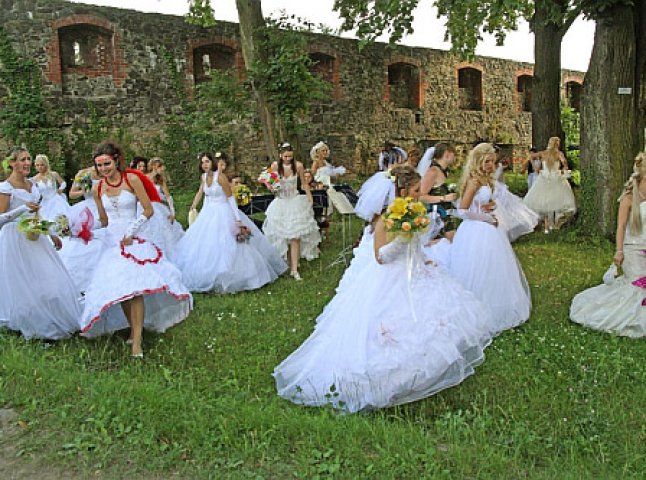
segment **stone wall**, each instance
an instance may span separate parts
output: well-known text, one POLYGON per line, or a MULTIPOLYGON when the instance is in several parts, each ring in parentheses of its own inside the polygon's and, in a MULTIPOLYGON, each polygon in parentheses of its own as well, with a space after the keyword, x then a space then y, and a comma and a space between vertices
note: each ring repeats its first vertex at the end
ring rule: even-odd
MULTIPOLYGON (((308 163, 309 146, 322 139, 330 144, 335 162, 344 164, 357 174, 374 171, 380 146, 386 138, 404 147, 425 147, 439 140, 451 140, 463 146, 483 137, 514 146, 514 152, 522 152, 531 142, 531 115, 522 108, 522 96, 518 91, 518 76, 532 75, 532 64, 478 56, 467 64, 445 51, 401 46, 391 48, 381 44, 370 45, 359 52, 357 41, 310 33, 309 50, 321 63, 317 71, 333 85, 329 100, 314 104, 303 134, 291 141, 296 145, 298 157, 308 163)), ((0 0, 0 19, 20 52, 41 64, 46 91, 54 103, 64 108, 64 125, 87 115, 89 101, 104 115, 114 117, 136 133, 136 140, 142 146, 163 124, 165 115, 177 108, 178 102, 159 51, 163 46, 172 53, 189 90, 205 72, 222 64, 233 65, 241 74, 244 67, 238 39, 237 23, 219 22, 212 30, 189 25, 180 17, 65 2, 58 0, 0 0)), ((236 139, 233 148, 236 169, 254 174, 266 161, 260 134, 248 125, 236 128, 236 139)), ((564 96, 566 82, 583 82, 583 73, 564 70, 562 77, 564 96)), ((195 152, 177 152, 180 157, 195 152)))

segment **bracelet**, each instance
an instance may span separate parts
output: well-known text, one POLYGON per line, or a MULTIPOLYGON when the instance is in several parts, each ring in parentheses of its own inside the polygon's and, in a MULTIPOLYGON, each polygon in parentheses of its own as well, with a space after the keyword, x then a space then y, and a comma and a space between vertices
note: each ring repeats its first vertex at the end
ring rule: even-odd
POLYGON ((623 250, 617 250, 616 253, 624 253, 623 250))

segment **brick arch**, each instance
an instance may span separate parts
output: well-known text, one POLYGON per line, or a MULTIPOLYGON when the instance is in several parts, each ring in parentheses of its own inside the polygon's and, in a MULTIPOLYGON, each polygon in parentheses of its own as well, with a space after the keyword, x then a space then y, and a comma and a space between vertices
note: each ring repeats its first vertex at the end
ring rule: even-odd
POLYGON ((457 88, 459 104, 460 108, 464 110, 484 110, 484 105, 483 84, 484 68, 479 64, 468 62, 462 62, 454 65, 455 79, 455 84, 457 88))
POLYGON ((187 69, 189 74, 193 81, 193 86, 200 82, 198 79, 200 66, 195 64, 195 51, 203 49, 212 46, 216 49, 220 49, 224 51, 228 49, 233 53, 233 59, 232 66, 240 79, 244 78, 245 66, 239 42, 234 38, 218 35, 214 36, 189 40, 187 51, 187 69))
POLYGON ((391 89, 392 83, 396 78, 408 76, 409 80, 408 84, 410 99, 408 108, 415 109, 421 109, 425 100, 425 89, 426 85, 423 76, 423 71, 421 61, 417 59, 402 55, 392 55, 384 65, 384 91, 383 98, 385 102, 391 102, 395 100, 392 95, 391 89))
POLYGON ((63 62, 61 56, 61 30, 72 27, 77 27, 81 29, 85 26, 101 29, 111 34, 110 55, 109 62, 109 68, 103 69, 85 69, 79 68, 79 71, 88 76, 102 76, 107 74, 111 75, 115 86, 122 87, 127 75, 122 42, 122 34, 113 23, 104 18, 92 15, 81 14, 83 15, 72 15, 51 21, 50 26, 53 31, 52 37, 46 47, 48 58, 48 63, 45 70, 45 77, 54 84, 63 85, 63 62))
POLYGON ((311 71, 325 81, 329 82, 332 86, 332 96, 335 101, 339 101, 341 97, 340 74, 340 60, 335 50, 324 44, 312 44, 308 46, 308 52, 311 59, 318 60, 329 60, 326 65, 322 65, 323 61, 312 67, 311 71))
POLYGON ((527 68, 518 70, 515 72, 514 81, 514 96, 516 108, 516 111, 521 112, 531 112, 532 82, 534 73, 532 69, 527 68), (529 83, 527 82, 526 77, 529 77, 529 83))

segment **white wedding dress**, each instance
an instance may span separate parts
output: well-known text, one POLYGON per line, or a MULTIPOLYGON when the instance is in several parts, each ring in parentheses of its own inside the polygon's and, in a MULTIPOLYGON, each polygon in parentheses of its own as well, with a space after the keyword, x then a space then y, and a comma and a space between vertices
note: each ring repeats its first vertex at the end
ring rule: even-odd
POLYGON ((103 247, 99 258, 93 266, 94 271, 85 293, 85 305, 81 320, 81 328, 86 336, 96 336, 127 328, 128 324, 120 303, 136 296, 143 296, 145 304, 144 328, 158 332, 162 332, 185 319, 189 314, 192 307, 192 297, 181 280, 181 272, 169 261, 159 247, 144 239, 134 241, 131 246, 119 245, 130 225, 137 217, 137 197, 132 193, 122 189, 117 196, 102 195, 102 201, 109 221, 103 239, 103 247))
MULTIPOLYGON (((169 219, 170 213, 169 207, 163 203, 166 199, 160 186, 155 184, 155 186, 162 202, 150 202, 155 214, 145 223, 142 229, 142 236, 152 241, 160 247, 167 255, 172 257, 174 249, 185 233, 183 227, 176 219, 171 223, 169 219)), ((143 213, 143 207, 139 205, 138 210, 138 214, 143 213)))
POLYGON ((18 331, 26 338, 59 339, 64 338, 79 330, 78 322, 81 312, 78 300, 80 295, 54 248, 49 238, 40 234, 36 241, 29 240, 18 230, 17 225, 21 213, 29 215, 26 202, 36 203, 41 195, 37 187, 33 184, 31 192, 13 187, 9 182, 0 182, 0 193, 10 195, 10 202, 8 210, 5 214, 0 214, 0 327, 18 331))
POLYGON ((623 275, 617 278, 610 285, 602 284, 581 292, 574 297, 570 309, 570 317, 572 321, 597 330, 609 332, 619 335, 636 338, 646 337, 646 306, 643 302, 646 297, 646 290, 631 283, 646 276, 646 200, 640 203, 642 223, 642 234, 633 234, 628 225, 623 248, 624 252, 623 275))
POLYGON ((388 407, 418 400, 460 383, 484 360, 484 348, 491 342, 486 326, 492 321, 487 308, 470 293, 439 269, 425 266, 421 255, 418 238, 409 243, 396 240, 381 248, 382 259, 390 259, 382 264, 371 262, 338 292, 319 317, 314 331, 304 343, 275 369, 274 375, 279 396, 296 403, 311 406, 330 406, 348 412, 388 407))
POLYGON ((376 215, 380 215, 387 206, 394 201, 396 194, 395 185, 390 176, 389 172, 379 171, 366 180, 358 192, 358 200, 355 209, 355 214, 367 222, 371 222, 376 215))
POLYGON ((467 289, 472 292, 490 308, 493 314, 492 323, 488 325, 489 331, 493 336, 504 330, 518 326, 529 318, 531 309, 530 291, 521 267, 508 240, 506 231, 482 220, 468 218, 470 213, 476 218, 482 214, 480 206, 492 201, 492 192, 490 187, 485 185, 480 187, 476 193, 469 209, 455 234, 450 250, 450 273, 467 289))
POLYGON ((309 260, 316 259, 319 255, 318 246, 321 240, 319 229, 314 217, 312 206, 305 195, 300 195, 297 189, 297 175, 281 178, 277 197, 272 201, 266 211, 266 217, 262 229, 269 242, 273 245, 283 258, 287 258, 289 240, 300 239, 300 257, 309 260))
POLYGON ((248 242, 239 243, 236 239, 238 229, 235 216, 228 198, 218 182, 218 172, 215 172, 210 187, 205 183, 206 175, 202 177, 204 197, 204 204, 196 220, 188 229, 175 248, 173 259, 175 263, 182 272, 183 280, 189 290, 196 292, 234 293, 240 291, 257 289, 273 281, 286 270, 287 266, 275 248, 249 218, 240 211, 238 215, 242 224, 249 228, 252 234, 248 242))
POLYGON ((41 218, 53 221, 60 215, 68 215, 69 213, 70 207, 64 194, 58 193, 56 180, 52 179, 37 180, 34 178, 30 179, 38 188, 42 196, 41 205, 39 212, 41 218))
POLYGON ((543 216, 550 214, 554 215, 556 220, 566 214, 572 214, 576 213, 575 197, 567 180, 561 173, 557 164, 553 165, 552 170, 548 168, 547 162, 543 161, 543 168, 526 195, 523 200, 526 206, 535 212, 543 216))

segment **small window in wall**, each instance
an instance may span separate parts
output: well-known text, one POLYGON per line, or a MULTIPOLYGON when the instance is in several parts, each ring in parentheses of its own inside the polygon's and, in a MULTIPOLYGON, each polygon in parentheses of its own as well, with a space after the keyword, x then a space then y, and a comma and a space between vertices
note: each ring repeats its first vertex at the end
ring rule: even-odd
POLYGON ((526 112, 531 112, 531 106, 532 84, 533 79, 531 75, 521 75, 517 77, 517 89, 519 101, 520 110, 526 112))
POLYGON ((582 87, 581 83, 574 81, 570 81, 566 83, 566 96, 568 105, 576 111, 580 111, 581 105, 582 87))
POLYGON ((464 110, 482 110, 482 74, 478 69, 467 67, 458 70, 458 83, 460 108, 464 110))
POLYGON ((59 29, 60 53, 62 73, 80 73, 98 75, 112 75, 113 59, 112 39, 113 32, 94 25, 84 24, 77 24, 59 29))
POLYGON ((75 41, 73 44, 73 61, 74 65, 83 65, 83 58, 81 54, 81 47, 79 42, 75 41))
POLYGON ((406 63, 395 63, 388 66, 388 78, 389 98, 394 107, 401 108, 415 109, 420 107, 420 81, 419 68, 414 65, 406 63))
POLYGON ((196 84, 210 80, 210 73, 214 70, 227 70, 235 68, 235 52, 232 48, 219 44, 209 44, 194 49, 193 54, 194 76, 196 84))
POLYGON ((323 80, 329 83, 334 83, 334 72, 336 59, 332 56, 319 52, 309 53, 309 57, 312 62, 310 68, 311 72, 323 80))

